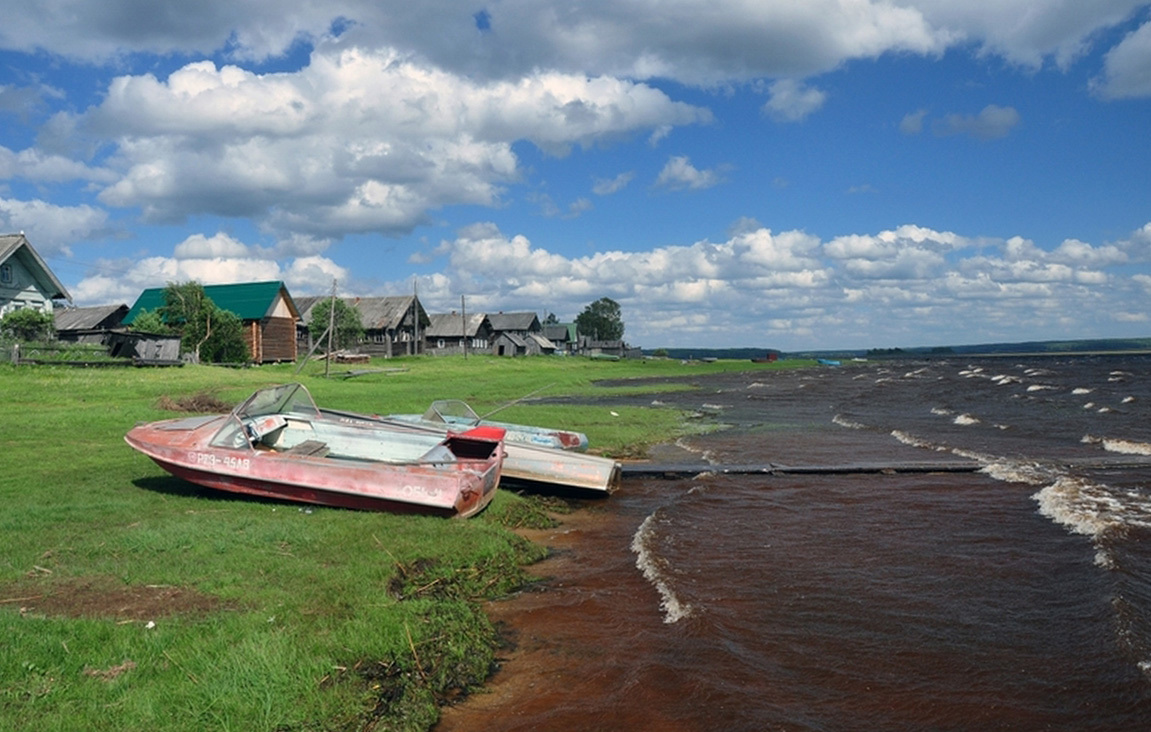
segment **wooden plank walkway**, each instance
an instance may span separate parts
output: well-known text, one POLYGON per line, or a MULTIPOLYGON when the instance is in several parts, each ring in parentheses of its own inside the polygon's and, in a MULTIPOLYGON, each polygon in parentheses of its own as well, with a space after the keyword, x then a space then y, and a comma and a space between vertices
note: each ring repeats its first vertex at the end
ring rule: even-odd
MULTIPOLYGON (((622 477, 646 477, 676 479, 706 473, 737 475, 845 475, 852 474, 973 473, 987 466, 974 460, 944 460, 940 461, 914 461, 871 463, 794 465, 772 463, 746 464, 671 463, 623 462, 622 477)), ((1070 469, 1125 470, 1151 469, 1151 456, 1106 456, 1062 461, 1044 461, 1039 464, 1070 469)))

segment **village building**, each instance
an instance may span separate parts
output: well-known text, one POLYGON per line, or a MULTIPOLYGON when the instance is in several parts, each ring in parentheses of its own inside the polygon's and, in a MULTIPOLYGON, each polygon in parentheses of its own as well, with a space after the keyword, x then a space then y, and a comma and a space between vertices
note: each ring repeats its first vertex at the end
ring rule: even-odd
POLYGON ((499 312, 487 316, 492 328, 491 353, 498 356, 513 356, 551 354, 556 351, 556 346, 543 336, 540 322, 535 312, 523 312, 507 313, 499 312))
MULTIPOLYGON (((283 282, 279 281, 260 282, 202 286, 205 294, 219 309, 233 312, 242 322, 244 339, 255 363, 265 363, 295 360, 297 355, 297 339, 296 324, 300 317, 299 311, 283 282)), ((141 312, 157 310, 165 305, 164 288, 149 288, 142 293, 122 321, 123 325, 130 325, 141 312)))
MULTIPOLYGON (((364 330, 364 338, 359 350, 366 354, 388 358, 397 356, 416 355, 423 351, 422 344, 424 333, 430 322, 428 315, 415 295, 401 296, 371 297, 346 297, 340 299, 347 305, 354 308, 359 312, 364 330)), ((302 316, 299 327, 300 349, 309 353, 315 345, 309 331, 313 312, 319 303, 331 297, 303 297, 298 300, 302 316)))
POLYGON ((71 296, 30 243, 23 233, 0 235, 0 317, 16 310, 28 308, 52 315, 55 309, 54 300, 71 300, 71 296))
POLYGON ((97 306, 57 308, 54 312, 54 321, 57 338, 63 341, 86 343, 103 343, 105 334, 119 327, 130 308, 125 304, 97 306))
POLYGON ((429 315, 429 324, 424 334, 425 346, 424 353, 432 355, 457 355, 480 352, 487 353, 491 341, 492 331, 490 323, 486 314, 480 313, 465 314, 454 312, 429 315))
POLYGON ((573 355, 578 352, 579 341, 576 323, 551 323, 543 325, 543 336, 549 340, 555 346, 556 352, 568 355, 573 355))

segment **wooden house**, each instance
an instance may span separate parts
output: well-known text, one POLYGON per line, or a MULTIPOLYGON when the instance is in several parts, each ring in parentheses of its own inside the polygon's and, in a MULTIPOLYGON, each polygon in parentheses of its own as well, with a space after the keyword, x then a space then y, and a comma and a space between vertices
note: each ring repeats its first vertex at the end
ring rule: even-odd
MULTIPOLYGON (((415 355, 423 351, 423 335, 430 322, 428 315, 414 295, 402 296, 372 297, 346 297, 341 299, 345 304, 358 310, 364 330, 364 339, 360 347, 362 352, 387 358, 395 356, 415 355)), ((314 310, 319 303, 330 298, 322 297, 300 297, 301 315, 299 338, 301 349, 310 350, 313 344, 310 335, 309 328, 314 310)))
POLYGON ((503 356, 514 357, 527 355, 528 345, 526 339, 515 333, 507 332, 503 332, 493 336, 491 354, 499 356, 503 356))
POLYGON ((555 347, 557 352, 570 355, 578 352, 578 336, 576 323, 553 323, 543 325, 543 336, 549 340, 555 347))
MULTIPOLYGON (((301 316, 283 281, 209 285, 204 286, 205 295, 219 308, 234 313, 243 322, 243 335, 255 363, 264 363, 295 360, 297 353, 296 323, 301 316)), ((130 325, 138 314, 145 310, 155 310, 165 305, 163 288, 151 288, 142 293, 124 319, 123 324, 130 325)))
POLYGON ((492 354, 501 356, 533 355, 554 353, 557 347, 543 336, 543 329, 537 316, 532 312, 501 313, 489 314, 488 318, 492 328, 492 354))
POLYGON ((456 312, 433 314, 429 316, 429 323, 424 333, 424 353, 434 355, 460 355, 465 353, 465 346, 467 352, 483 352, 487 354, 492 335, 491 325, 486 315, 482 313, 471 313, 466 315, 456 312))
POLYGON ((55 308, 53 300, 72 300, 64 285, 55 276, 44 261, 31 245, 23 233, 0 235, 0 318, 14 310, 29 308, 51 315, 55 308))
POLYGON ((119 327, 130 308, 125 304, 97 306, 58 308, 54 311, 54 319, 57 338, 62 341, 89 343, 105 343, 105 334, 119 327))

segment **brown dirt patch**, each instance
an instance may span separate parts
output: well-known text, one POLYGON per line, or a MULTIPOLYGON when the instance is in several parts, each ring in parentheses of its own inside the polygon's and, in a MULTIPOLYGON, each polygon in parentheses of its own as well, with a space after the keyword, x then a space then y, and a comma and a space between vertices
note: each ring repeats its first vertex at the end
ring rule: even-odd
POLYGON ((167 395, 161 396, 157 403, 157 408, 169 411, 192 413, 205 413, 230 412, 235 405, 220 400, 216 395, 206 392, 201 392, 196 394, 173 398, 167 395))
POLYGON ((225 607, 219 599, 188 588, 160 585, 126 585, 112 578, 76 578, 54 583, 0 587, 0 604, 19 607, 22 614, 32 614, 62 617, 109 618, 124 621, 145 621, 178 614, 204 614, 225 607))

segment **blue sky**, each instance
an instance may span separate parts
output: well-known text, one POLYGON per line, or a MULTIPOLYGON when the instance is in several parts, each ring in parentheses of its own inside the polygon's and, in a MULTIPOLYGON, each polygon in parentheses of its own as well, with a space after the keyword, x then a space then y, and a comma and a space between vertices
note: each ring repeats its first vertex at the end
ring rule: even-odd
POLYGON ((199 3, 41 0, 17 4, 0 27, 0 231, 24 231, 80 305, 131 303, 143 288, 196 279, 204 284, 282 278, 295 295, 327 293, 335 280, 345 295, 418 294, 432 312, 451 310, 466 296, 469 311, 529 310, 570 319, 601 296, 621 303, 628 342, 645 347, 881 348, 1021 340, 1151 336, 1151 3, 1134 0, 807 0, 723 0, 540 2, 205 0, 199 3))

